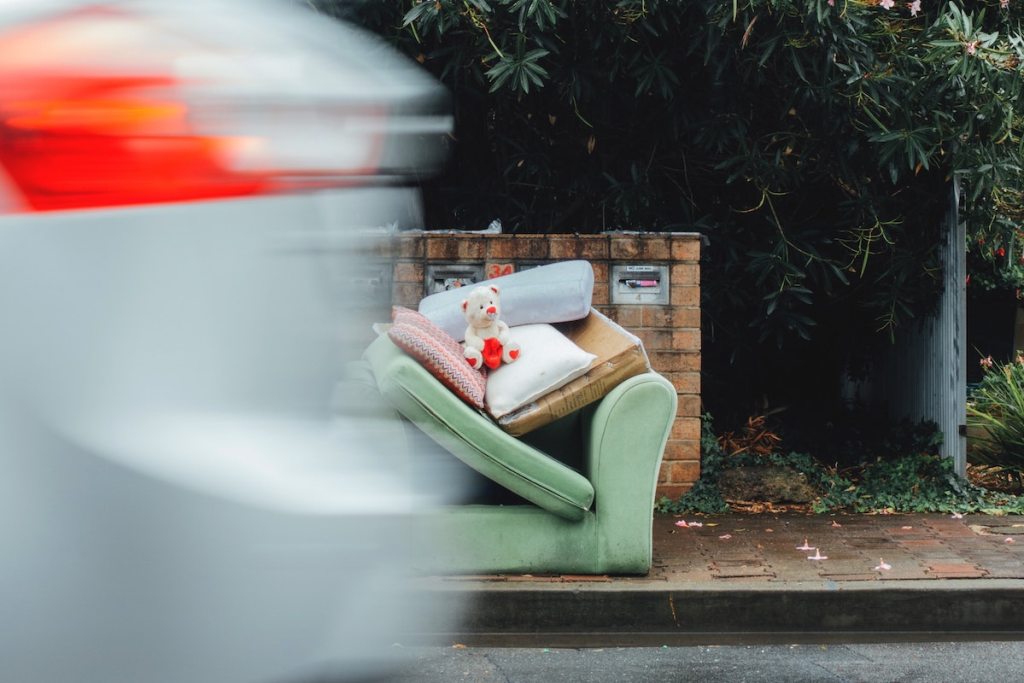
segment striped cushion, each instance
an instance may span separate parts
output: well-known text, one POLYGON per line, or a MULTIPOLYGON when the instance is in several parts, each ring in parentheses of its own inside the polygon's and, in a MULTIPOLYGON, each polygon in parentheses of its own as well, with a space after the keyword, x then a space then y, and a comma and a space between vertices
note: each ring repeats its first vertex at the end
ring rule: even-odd
POLYGON ((394 323, 388 331, 388 335, 392 342, 414 358, 437 379, 462 400, 476 408, 483 409, 486 383, 484 375, 470 366, 463 356, 463 347, 449 335, 420 314, 410 309, 396 307, 393 311, 394 323))

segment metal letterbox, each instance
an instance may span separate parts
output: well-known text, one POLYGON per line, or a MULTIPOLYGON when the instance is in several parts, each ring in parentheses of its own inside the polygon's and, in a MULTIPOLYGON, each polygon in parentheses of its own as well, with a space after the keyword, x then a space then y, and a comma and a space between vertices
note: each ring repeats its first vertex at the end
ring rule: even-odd
POLYGON ((611 267, 610 304, 668 304, 670 291, 669 270, 667 265, 642 264, 616 264, 611 267))
POLYGON ((448 290, 470 285, 484 280, 484 264, 456 264, 446 263, 427 265, 426 272, 425 294, 429 295, 448 290))

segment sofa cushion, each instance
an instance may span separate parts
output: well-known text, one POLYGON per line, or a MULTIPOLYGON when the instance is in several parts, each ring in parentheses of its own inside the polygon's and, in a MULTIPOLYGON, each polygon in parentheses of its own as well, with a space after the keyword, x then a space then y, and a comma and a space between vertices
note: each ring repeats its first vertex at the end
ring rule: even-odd
POLYGON ((471 367, 464 357, 461 345, 419 313, 406 308, 396 308, 393 313, 394 323, 388 330, 387 335, 395 344, 414 358, 430 373, 462 400, 478 409, 484 407, 486 380, 480 371, 471 367))
POLYGON ((456 397, 418 363, 395 346, 388 337, 381 336, 369 346, 363 357, 370 363, 381 393, 398 412, 412 422, 441 446, 481 474, 543 509, 568 520, 581 520, 593 502, 594 488, 586 477, 544 453, 504 433, 485 415, 472 409, 456 397))
POLYGON ((521 347, 520 356, 515 362, 501 366, 491 372, 486 384, 485 399, 487 410, 493 417, 499 418, 561 387, 587 372, 596 356, 583 350, 551 325, 543 324, 532 324, 511 328, 510 335, 521 347))
MULTIPOLYGON (((502 320, 510 326, 538 323, 554 323, 582 319, 590 313, 594 279, 593 268, 588 261, 577 260, 553 263, 481 282, 474 286, 496 285, 501 289, 502 320)), ((459 342, 464 339, 466 324, 460 305, 466 294, 458 288, 433 294, 421 300, 418 310, 459 342)))

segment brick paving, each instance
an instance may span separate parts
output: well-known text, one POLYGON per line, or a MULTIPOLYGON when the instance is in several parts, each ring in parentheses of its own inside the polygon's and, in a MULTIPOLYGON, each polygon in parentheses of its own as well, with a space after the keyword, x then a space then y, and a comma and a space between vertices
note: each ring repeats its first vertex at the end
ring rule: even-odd
POLYGON ((459 577, 424 577, 424 588, 443 591, 445 600, 460 594, 471 599, 456 630, 433 635, 462 643, 508 647, 558 644, 563 647, 780 642, 830 642, 834 639, 891 642, 902 640, 1024 637, 1024 517, 963 516, 931 514, 830 516, 762 513, 695 517, 655 516, 653 564, 650 574, 640 577, 512 574, 459 577), (703 526, 675 526, 683 519, 703 526))
POLYGON ((582 584, 580 583, 672 585, 677 587, 722 586, 741 583, 871 582, 922 581, 941 579, 1024 579, 1024 517, 999 517, 969 514, 960 519, 944 514, 851 515, 761 514, 727 514, 708 516, 655 515, 653 528, 654 546, 652 571, 645 577, 598 577, 567 575, 501 575, 446 577, 450 581, 582 584), (703 526, 676 526, 678 521, 697 522, 703 526), (810 560, 816 553, 828 559, 810 560), (799 550, 806 543, 812 550, 799 550))
POLYGON ((706 583, 739 576, 762 577, 773 583, 816 581, 874 581, 952 579, 1024 578, 1024 518, 968 515, 958 519, 950 515, 930 514, 870 515, 811 515, 789 513, 781 514, 727 514, 707 517, 656 515, 654 523, 654 556, 657 562, 649 578, 676 571, 686 557, 702 559, 702 563, 686 562, 686 581, 706 583), (680 520, 703 523, 701 527, 675 525, 680 520), (829 559, 810 560, 816 553, 829 559), (806 544, 815 550, 797 550, 806 544), (738 566, 733 558, 744 559, 738 566))

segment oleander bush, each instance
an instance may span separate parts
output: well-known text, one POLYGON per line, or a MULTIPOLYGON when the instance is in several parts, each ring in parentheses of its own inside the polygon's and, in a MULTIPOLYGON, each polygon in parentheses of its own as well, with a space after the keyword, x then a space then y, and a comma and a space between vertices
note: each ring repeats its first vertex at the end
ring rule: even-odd
POLYGON ((594 232, 612 229, 694 230, 710 237, 704 270, 705 399, 717 415, 737 406, 747 414, 764 394, 786 404, 806 395, 821 403, 835 383, 820 382, 872 353, 930 310, 942 285, 942 269, 936 253, 954 178, 962 184, 961 210, 969 229, 971 288, 1016 288, 1024 284, 1023 234, 1017 227, 1024 211, 1021 91, 1024 84, 1024 0, 733 0, 611 0, 603 3, 566 0, 305 0, 320 10, 360 24, 389 40, 441 80, 451 92, 455 122, 450 164, 425 190, 428 228, 483 228, 497 217, 510 232, 594 232))

